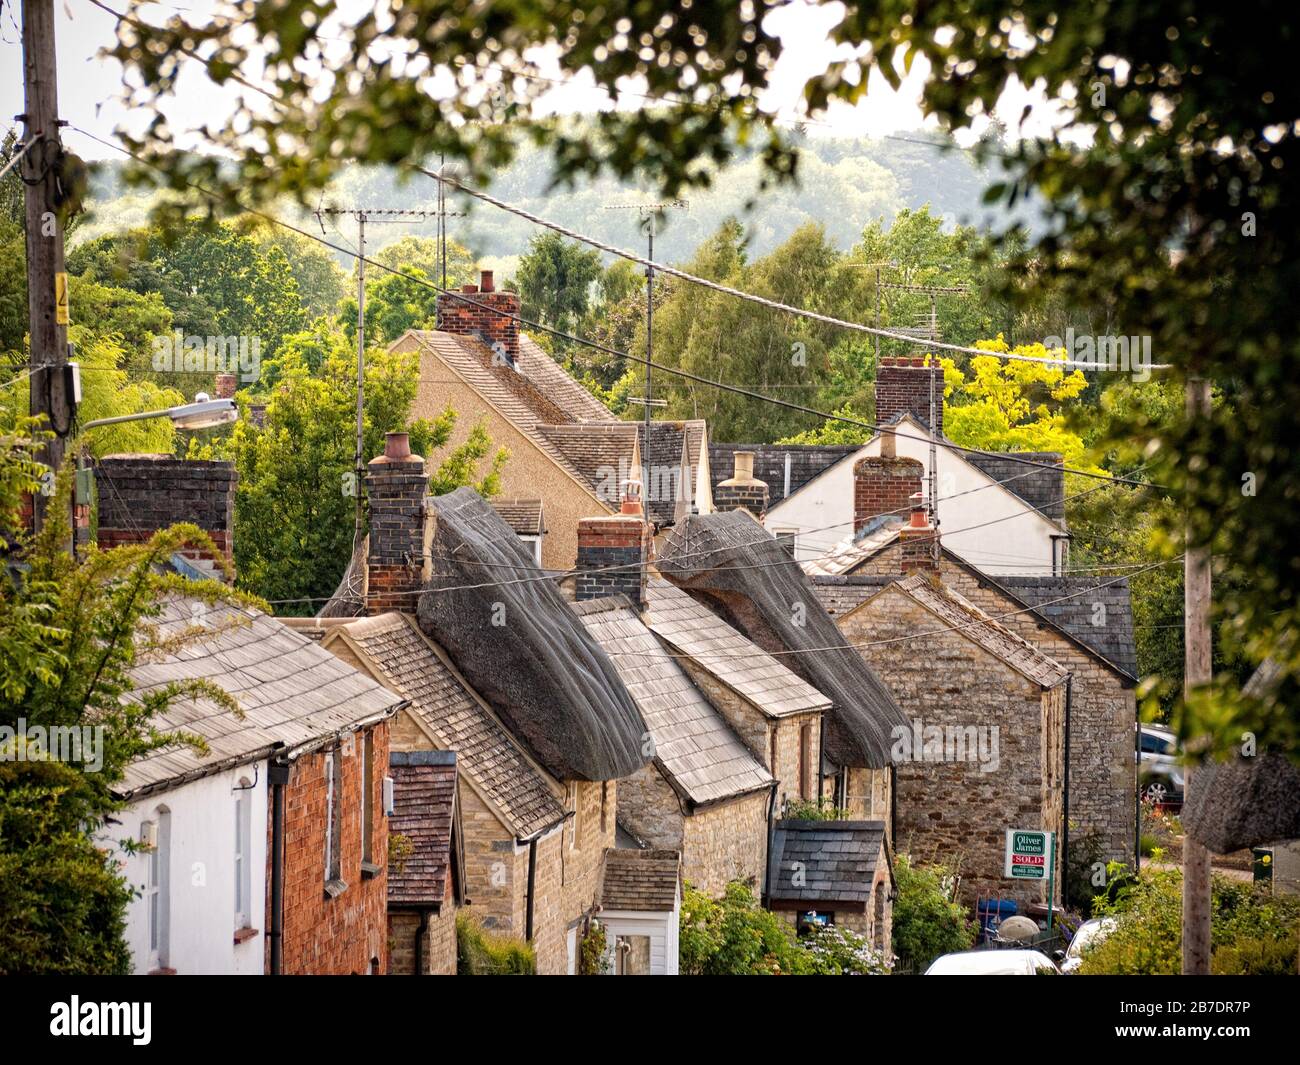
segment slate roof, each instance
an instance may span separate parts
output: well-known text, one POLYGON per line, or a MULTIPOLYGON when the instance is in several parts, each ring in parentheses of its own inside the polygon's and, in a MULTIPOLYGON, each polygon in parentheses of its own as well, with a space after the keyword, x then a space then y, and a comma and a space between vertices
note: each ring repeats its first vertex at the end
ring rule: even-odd
POLYGON ((675 651, 689 657, 699 666, 771 717, 830 709, 830 700, 707 608, 661 577, 652 577, 648 583, 648 609, 642 617, 650 630, 675 651))
POLYGON ((776 824, 770 854, 768 897, 774 900, 819 903, 857 903, 866 906, 871 900, 873 881, 885 847, 885 824, 881 821, 778 820, 776 824), (796 872, 800 873, 803 882, 798 886, 794 882, 796 872))
POLYGON ((825 753, 838 765, 883 768, 890 764, 891 730, 906 726, 903 714, 892 694, 858 653, 845 645, 843 634, 820 606, 809 578, 774 537, 742 510, 687 517, 668 537, 658 567, 664 576, 709 605, 767 651, 796 652, 781 655, 781 661, 833 702, 826 720, 825 753))
POLYGON ((389 820, 389 835, 400 834, 410 841, 411 852, 402 863, 389 863, 387 898, 389 907, 438 907, 454 899, 453 866, 453 837, 457 834, 457 770, 455 753, 448 751, 391 752, 389 773, 393 780, 394 811, 389 820))
POLYGON ((959 630, 961 634, 1004 662, 1031 681, 1049 689, 1063 682, 1069 671, 960 595, 925 573, 913 573, 886 586, 906 594, 933 614, 944 627, 959 630))
POLYGON ((518 536, 540 536, 544 533, 542 500, 534 498, 495 498, 490 501, 493 508, 518 536))
POLYGON ((899 574, 850 574, 831 576, 818 575, 812 577, 815 594, 822 605, 834 618, 848 613, 874 595, 881 589, 898 578, 899 574))
POLYGON ((612 662, 575 616, 553 581, 547 580, 526 546, 477 492, 466 487, 427 501, 432 515, 431 576, 418 600, 418 622, 519 742, 558 780, 604 781, 627 776, 647 763, 641 747, 647 726, 612 662))
POLYGON ((661 421, 650 423, 648 443, 645 423, 636 423, 643 467, 643 495, 650 519, 660 527, 669 526, 690 511, 694 489, 694 468, 688 454, 688 435, 686 423, 661 421))
POLYGON ((862 445, 788 445, 766 444, 727 444, 713 443, 709 445, 710 477, 713 490, 722 482, 734 475, 734 452, 743 451, 755 453, 754 476, 767 484, 769 491, 769 506, 773 506, 846 457, 861 451, 862 445), (786 492, 786 475, 787 457, 790 469, 789 492, 786 492))
POLYGON ((675 789, 696 806, 716 802, 770 787, 774 780, 640 619, 624 596, 573 603, 573 610, 612 659, 636 702, 653 740, 655 761, 662 769, 675 789))
POLYGON ((564 411, 571 421, 615 421, 617 417, 586 388, 576 380, 534 341, 526 333, 520 333, 517 361, 518 369, 547 400, 564 411))
POLYGON ((1053 452, 1022 452, 1008 453, 964 452, 963 457, 971 464, 995 480, 1003 483, 1006 489, 1057 522, 1065 522, 1065 491, 1063 455, 1053 452), (1054 468, 1036 469, 1019 460, 1028 460, 1050 465, 1054 468))
POLYGON ((680 853, 673 850, 636 850, 607 848, 604 855, 601 877, 600 900, 601 909, 644 912, 670 912, 676 907, 680 873, 680 853))
MULTIPOLYGON (((135 701, 149 691, 174 682, 207 678, 234 698, 245 714, 242 718, 206 699, 177 700, 153 723, 163 731, 181 731, 202 737, 210 749, 203 755, 188 747, 166 747, 131 761, 114 791, 123 797, 171 786, 234 766, 260 760, 279 749, 287 753, 338 732, 352 730, 363 723, 391 716, 404 700, 328 652, 312 640, 259 611, 218 604, 198 614, 214 635, 164 655, 141 659, 129 670, 135 690, 126 697, 135 701)), ((177 598, 168 602, 155 622, 162 638, 196 624, 191 609, 199 601, 177 598)))
POLYGON ((802 562, 805 571, 815 579, 824 575, 836 575, 849 573, 884 548, 895 542, 905 522, 903 518, 878 516, 869 521, 852 535, 840 541, 824 556, 802 562))
POLYGON ((1106 660, 1132 679, 1137 679, 1137 665, 1130 591, 1127 578, 1085 575, 1045 576, 999 575, 989 579, 1012 596, 1106 660))
POLYGON ((521 840, 529 840, 562 821, 566 812, 553 790, 499 721, 428 642, 410 617, 395 612, 371 617, 332 629, 348 639, 376 671, 410 700, 408 711, 432 733, 440 747, 457 752, 460 771, 499 813, 507 827, 521 840))
POLYGON ((592 423, 538 424, 533 428, 581 477, 605 503, 615 507, 621 501, 622 481, 635 475, 636 445, 638 434, 638 426, 632 422, 613 421, 592 423))
MULTIPOLYGON (((1180 816, 1185 830, 1214 853, 1225 854, 1248 847, 1300 838, 1300 766, 1281 753, 1262 753, 1250 758, 1235 756, 1226 762, 1209 762, 1193 769, 1185 803, 1180 816)), ((1260 665, 1242 690, 1245 695, 1263 700, 1273 697, 1280 682, 1281 666, 1271 658, 1260 665)))

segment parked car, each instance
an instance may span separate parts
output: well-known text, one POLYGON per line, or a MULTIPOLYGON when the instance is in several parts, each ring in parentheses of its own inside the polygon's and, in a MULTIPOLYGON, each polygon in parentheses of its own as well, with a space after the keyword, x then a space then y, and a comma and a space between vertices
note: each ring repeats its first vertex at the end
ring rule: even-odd
POLYGON ((983 949, 946 954, 936 959, 926 971, 926 975, 1060 975, 1060 970, 1054 962, 1040 951, 1023 949, 983 949))
POLYGON ((1143 799, 1157 804, 1182 802, 1185 778, 1176 737, 1171 730, 1158 725, 1142 725, 1140 739, 1140 759, 1139 782, 1143 799))
POLYGON ((1101 942, 1114 931, 1117 925, 1116 919, 1112 917, 1090 919, 1081 924, 1073 936, 1061 962, 1060 967, 1063 974, 1075 973, 1082 964, 1084 953, 1101 942))

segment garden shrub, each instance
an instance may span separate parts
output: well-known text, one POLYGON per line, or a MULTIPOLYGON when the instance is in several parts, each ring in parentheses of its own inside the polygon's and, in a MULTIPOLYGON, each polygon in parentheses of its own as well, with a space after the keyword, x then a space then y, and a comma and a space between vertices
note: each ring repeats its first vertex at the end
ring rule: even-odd
POLYGON ((485 930, 479 921, 467 913, 458 913, 456 920, 457 944, 457 975, 534 975, 536 971, 536 960, 533 948, 524 940, 485 930))
POLYGON ((893 950, 901 965, 921 971, 940 955, 968 949, 973 945, 978 925, 952 896, 950 871, 942 865, 914 866, 907 855, 898 855, 895 864, 897 894, 893 909, 893 950))

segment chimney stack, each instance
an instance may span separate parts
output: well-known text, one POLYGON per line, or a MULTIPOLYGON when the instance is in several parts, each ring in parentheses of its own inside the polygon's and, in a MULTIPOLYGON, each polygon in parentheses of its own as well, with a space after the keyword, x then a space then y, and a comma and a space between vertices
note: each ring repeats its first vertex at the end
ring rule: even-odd
POLYGON ((237 387, 237 376, 232 373, 221 373, 216 375, 214 399, 230 399, 234 397, 237 387))
POLYGON ((936 549, 938 540, 938 531, 930 525, 926 512, 923 495, 919 490, 911 497, 912 509, 909 522, 899 532, 900 555, 902 572, 907 573, 919 570, 937 571, 936 549))
POLYGON ((646 608, 646 570, 653 557, 653 540, 650 525, 646 522, 641 499, 641 483, 628 481, 619 514, 589 517, 579 520, 575 596, 577 602, 619 594, 627 596, 639 611, 646 608))
MULTIPOLYGON (((180 460, 170 455, 130 454, 104 457, 94 467, 99 511, 97 543, 103 549, 147 541, 153 533, 179 523, 193 523, 209 535, 221 557, 228 563, 233 561, 233 515, 237 475, 232 462, 180 460)), ((196 548, 182 552, 190 558, 212 557, 210 552, 196 548)))
POLYGON ((466 284, 461 290, 468 299, 449 293, 439 294, 436 301, 438 329, 452 334, 476 337, 495 351, 499 351, 511 366, 515 365, 519 350, 519 322, 520 300, 516 293, 495 290, 493 271, 483 270, 481 274, 480 285, 466 284))
POLYGON ((416 606, 416 594, 425 584, 424 560, 426 476, 424 460, 410 452, 408 433, 386 433, 384 454, 368 463, 367 490, 370 507, 370 534, 367 564, 366 609, 372 615, 391 610, 413 613, 416 606))
POLYGON ((918 460, 906 457, 901 458, 882 455, 864 457, 854 466, 854 532, 859 531, 875 517, 907 518, 914 495, 921 492, 924 468, 918 460))
POLYGON ((753 473, 755 452, 737 451, 734 455, 734 469, 733 476, 716 487, 713 494, 714 511, 748 510, 756 519, 761 519, 766 511, 769 498, 769 488, 765 482, 756 478, 753 473))
MULTIPOLYGON (((943 432, 943 368, 935 358, 927 365, 927 357, 881 357, 877 370, 875 386, 875 418, 877 425, 883 427, 891 424, 904 413, 910 413, 928 426, 931 420, 931 381, 934 385, 934 424, 929 427, 940 437, 943 432)), ((894 442, 891 435, 888 443, 892 446, 894 442)), ((882 452, 886 441, 882 439, 882 452)))

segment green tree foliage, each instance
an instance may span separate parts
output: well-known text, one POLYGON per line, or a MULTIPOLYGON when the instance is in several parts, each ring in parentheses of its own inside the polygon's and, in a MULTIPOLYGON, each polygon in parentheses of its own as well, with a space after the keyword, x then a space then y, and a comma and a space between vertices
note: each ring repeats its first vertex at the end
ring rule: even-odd
POLYGON ((895 862, 897 893, 893 909, 893 949, 901 964, 913 966, 919 973, 936 958, 944 954, 969 949, 973 944, 978 925, 968 917, 966 908, 953 898, 952 875, 946 868, 936 865, 915 865, 907 855, 897 855, 895 862))
MULTIPOLYGON (((435 327, 437 290, 429 286, 431 279, 420 267, 405 267, 401 273, 384 273, 366 280, 366 348, 392 343, 409 329, 431 329, 435 327)), ((355 343, 358 312, 356 297, 350 296, 340 302, 338 321, 350 341, 355 343)))
MULTIPOLYGON (((514 282, 521 299, 521 316, 570 333, 588 312, 594 287, 603 277, 599 253, 578 242, 567 240, 557 233, 548 231, 533 238, 525 255, 521 258, 514 282)), ((625 275, 618 275, 615 285, 626 279, 625 275)))
POLYGON ((303 314, 307 320, 334 314, 340 301, 348 290, 347 277, 334 258, 323 245, 300 234, 279 226, 264 224, 254 232, 253 236, 264 255, 274 248, 284 255, 295 282, 303 314))
MULTIPOLYGON (((406 272, 418 270, 434 283, 442 287, 441 262, 437 241, 433 238, 411 235, 406 235, 384 245, 373 257, 375 261, 391 269, 406 272)), ((457 289, 465 284, 478 281, 476 256, 457 240, 447 238, 447 289, 457 289)), ((371 267, 369 272, 381 274, 385 272, 371 267)), ((352 272, 355 278, 355 265, 352 272)))
POLYGON ((777 915, 760 907, 747 885, 735 880, 728 885, 720 899, 714 899, 688 886, 684 892, 680 915, 679 968, 680 975, 795 975, 803 973, 808 965, 808 957, 795 940, 793 929, 777 915))

